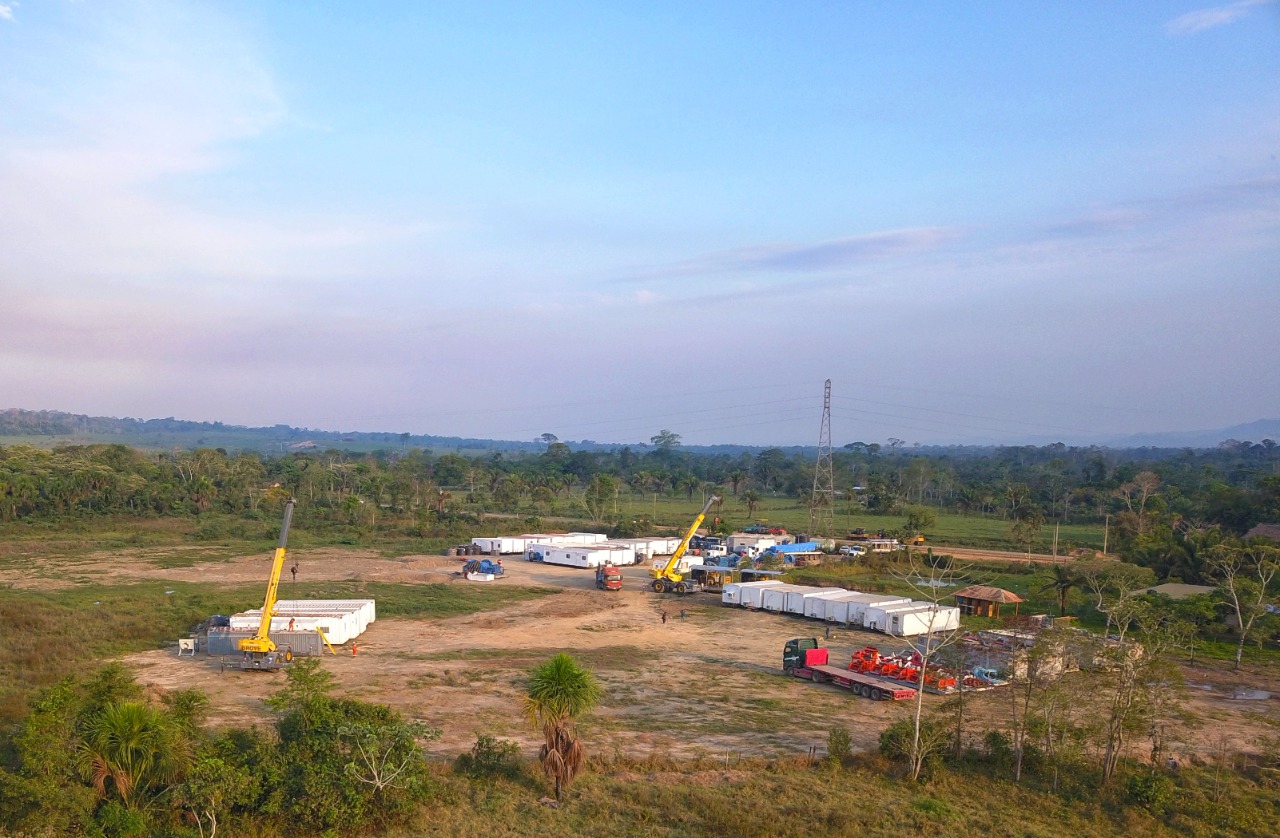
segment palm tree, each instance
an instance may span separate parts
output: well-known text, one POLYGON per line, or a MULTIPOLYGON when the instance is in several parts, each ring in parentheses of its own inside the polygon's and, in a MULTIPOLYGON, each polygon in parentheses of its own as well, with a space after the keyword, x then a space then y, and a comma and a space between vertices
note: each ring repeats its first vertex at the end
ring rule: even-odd
POLYGON ((81 764, 100 798, 105 796, 112 787, 126 808, 139 808, 152 793, 162 791, 179 777, 185 764, 188 752, 186 740, 163 712, 138 702, 122 702, 108 707, 90 723, 80 747, 81 764))
POLYGON ((749 517, 754 517, 756 508, 762 499, 759 493, 753 489, 749 489, 742 493, 741 498, 742 502, 747 505, 749 517))
POLYGON ((559 653, 535 668, 531 674, 524 703, 524 713, 529 722, 543 733, 545 740, 539 755, 544 774, 553 781, 555 797, 559 800, 565 787, 585 766, 585 752, 579 740, 573 736, 573 721, 598 703, 602 693, 601 687, 590 671, 580 666, 575 659, 564 653, 559 653))
POLYGON ((1070 590, 1080 585, 1081 578, 1065 565, 1056 564, 1051 566, 1046 584, 1039 588, 1040 592, 1055 591, 1058 599, 1060 617, 1065 615, 1066 600, 1070 590))

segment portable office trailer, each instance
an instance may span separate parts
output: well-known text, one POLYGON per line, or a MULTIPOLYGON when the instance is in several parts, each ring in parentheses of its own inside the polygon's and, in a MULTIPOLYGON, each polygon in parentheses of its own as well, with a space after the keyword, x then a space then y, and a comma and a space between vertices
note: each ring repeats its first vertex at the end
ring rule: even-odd
POLYGON ((657 540, 644 538, 629 538, 612 540, 607 543, 612 544, 625 545, 631 547, 636 553, 637 561, 652 559, 655 555, 659 555, 661 552, 658 548, 657 540))
POLYGON ((764 580, 734 583, 727 584, 722 593, 722 604, 755 607, 759 606, 761 592, 765 588, 782 584, 779 580, 764 580))
POLYGON ((836 600, 854 593, 841 588, 831 588, 824 591, 806 596, 803 602, 803 614, 807 617, 822 619, 826 619, 826 603, 836 600))
POLYGON ((475 537, 471 539, 471 544, 487 554, 519 554, 525 551, 526 539, 519 537, 475 537))
POLYGON ((904 637, 958 629, 960 613, 959 608, 952 606, 935 606, 929 604, 915 610, 902 612, 889 612, 888 617, 889 622, 885 629, 888 634, 904 637))
POLYGON ((571 532, 566 535, 573 539, 575 544, 601 544, 609 540, 607 534, 600 533, 578 532, 571 532))
POLYGON ((842 594, 848 592, 844 589, 818 587, 814 590, 798 591, 789 592, 785 599, 783 609, 786 613, 801 616, 805 616, 805 600, 811 597, 823 598, 842 594))
POLYGON ((571 567, 592 568, 605 564, 623 565, 635 563, 635 554, 632 549, 623 547, 611 547, 600 545, 570 545, 560 546, 536 544, 531 549, 541 553, 543 562, 571 567))
POLYGON ((862 593, 827 601, 825 620, 846 625, 860 626, 864 624, 866 610, 871 607, 904 605, 910 602, 909 598, 884 594, 862 593))
POLYGON ((786 611, 787 598, 790 593, 797 592, 804 593, 815 592, 822 589, 812 586, 805 586, 790 584, 783 584, 778 586, 772 586, 764 591, 761 601, 761 608, 768 611, 782 613, 786 611))
POLYGON ((871 630, 884 631, 889 624, 889 618, 891 614, 914 610, 920 607, 917 603, 908 602, 902 604, 870 606, 865 611, 863 619, 863 627, 871 630))

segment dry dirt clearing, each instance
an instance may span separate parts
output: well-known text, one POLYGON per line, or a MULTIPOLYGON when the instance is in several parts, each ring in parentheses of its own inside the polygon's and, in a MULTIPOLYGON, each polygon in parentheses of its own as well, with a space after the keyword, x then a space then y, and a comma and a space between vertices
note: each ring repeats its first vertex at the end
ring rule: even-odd
MULTIPOLYGON (((723 607, 717 595, 660 596, 647 589, 644 568, 627 568, 626 588, 620 592, 597 591, 589 571, 509 560, 507 577, 491 583, 464 582, 454 575, 460 562, 436 556, 416 555, 386 558, 364 549, 324 548, 292 552, 307 580, 358 580, 410 584, 525 586, 550 589, 548 596, 452 619, 378 619, 358 641, 358 655, 348 646, 323 659, 343 695, 387 703, 443 732, 431 749, 446 756, 467 750, 480 732, 516 739, 529 751, 538 741, 519 715, 524 675, 556 651, 567 651, 591 666, 606 689, 601 707, 582 724, 596 749, 618 749, 634 756, 706 754, 721 758, 802 753, 824 744, 829 729, 840 724, 852 731, 855 748, 874 748, 884 726, 911 713, 910 703, 871 702, 837 687, 785 678, 780 671, 781 648, 789 637, 823 635, 814 621, 723 607)), ((69 563, 56 556, 33 556, 23 571, 9 570, 0 581, 26 587, 58 587, 82 582, 123 583, 147 579, 249 585, 264 581, 268 564, 264 555, 230 556, 190 549, 143 548, 82 556, 69 563)), ((209 694, 214 724, 266 723, 270 717, 261 700, 282 686, 280 673, 240 673, 203 657, 178 659, 174 648, 126 657, 143 682, 159 689, 197 687, 209 694)), ((1235 687, 1265 688, 1280 696, 1280 682, 1271 672, 1234 675, 1215 667, 1187 670, 1187 681, 1207 688, 1192 690, 1192 708, 1201 720, 1180 745, 1184 753, 1212 754, 1224 745, 1250 751, 1256 737, 1258 716, 1280 717, 1280 700, 1232 701, 1235 687)), ((832 662, 842 664, 853 650, 869 644, 890 647, 896 642, 880 634, 832 628, 832 662)), ((972 701, 974 716, 999 724, 1007 701, 1000 692, 978 694, 972 701)), ((943 699, 928 695, 926 706, 937 706, 943 699)))

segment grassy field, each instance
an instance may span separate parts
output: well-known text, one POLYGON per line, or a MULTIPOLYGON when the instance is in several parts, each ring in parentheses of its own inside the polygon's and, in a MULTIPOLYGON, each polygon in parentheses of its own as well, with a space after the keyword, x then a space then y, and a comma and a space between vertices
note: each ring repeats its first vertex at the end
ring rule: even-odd
POLYGON ((587 743, 598 750, 589 772, 571 786, 564 805, 559 810, 535 803, 546 787, 529 769, 502 776, 468 779, 439 767, 437 800, 404 835, 499 836, 808 836, 813 835, 900 836, 907 834, 1033 838, 1128 836, 1270 836, 1279 810, 1275 794, 1266 786, 1234 775, 1229 788, 1215 788, 1210 769, 1187 770, 1177 775, 1172 801, 1146 808, 1126 801, 1122 779, 1100 794, 1081 791, 1058 795, 1037 790, 1034 778, 1020 785, 981 774, 939 771, 927 782, 916 784, 895 778, 895 767, 872 755, 842 767, 800 759, 792 761, 671 761, 659 755, 629 758, 607 754, 607 746, 587 743))
MULTIPOLYGON (((1007 519, 939 513, 936 525, 925 533, 930 541, 950 545, 993 549, 1026 550, 1026 545, 1013 543, 1010 533, 1010 523, 1007 519)), ((790 532, 808 531, 810 523, 809 507, 790 498, 767 497, 757 506, 754 516, 748 516, 746 504, 729 494, 719 511, 709 512, 709 518, 720 517, 738 529, 756 521, 784 527, 790 532)), ((698 513, 703 501, 667 496, 638 496, 625 494, 619 497, 617 508, 619 518, 647 515, 660 524, 676 527, 687 527, 698 513)), ((873 533, 881 529, 892 530, 905 526, 906 517, 901 515, 880 516, 863 513, 850 514, 841 506, 834 515, 839 537, 859 526, 873 533)), ((1064 524, 1059 529, 1059 552, 1078 547, 1101 550, 1105 535, 1101 524, 1064 524)), ((1053 536, 1053 525, 1043 527, 1033 551, 1050 552, 1053 536)))
MULTIPOLYGON (((167 646, 212 614, 227 614, 262 605, 262 585, 229 588, 211 585, 166 582, 107 586, 82 586, 52 593, 0 589, 0 721, 19 719, 32 692, 92 663, 128 653, 167 646)), ((555 594, 553 590, 508 586, 496 587, 340 582, 308 584, 300 594, 309 598, 340 599, 368 596, 377 599, 379 616, 439 619, 494 609, 504 604, 555 594)))

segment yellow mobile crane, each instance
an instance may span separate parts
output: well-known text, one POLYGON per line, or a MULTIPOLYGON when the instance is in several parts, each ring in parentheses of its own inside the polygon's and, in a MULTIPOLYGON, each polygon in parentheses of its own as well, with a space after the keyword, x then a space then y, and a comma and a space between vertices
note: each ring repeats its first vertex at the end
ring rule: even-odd
POLYGON ((269 636, 269 632, 276 604, 279 580, 284 564, 288 532, 295 504, 291 498, 286 504, 282 526, 275 551, 259 627, 254 637, 240 640, 237 646, 242 653, 241 670, 276 670, 292 662, 293 656, 291 647, 279 650, 269 636))
POLYGON ((680 560, 687 550, 690 541, 704 520, 710 507, 721 500, 718 496, 711 495, 708 499, 669 560, 663 568, 652 570, 653 579, 652 588, 656 593, 671 592, 682 594, 689 592, 691 587, 677 570, 680 560))

